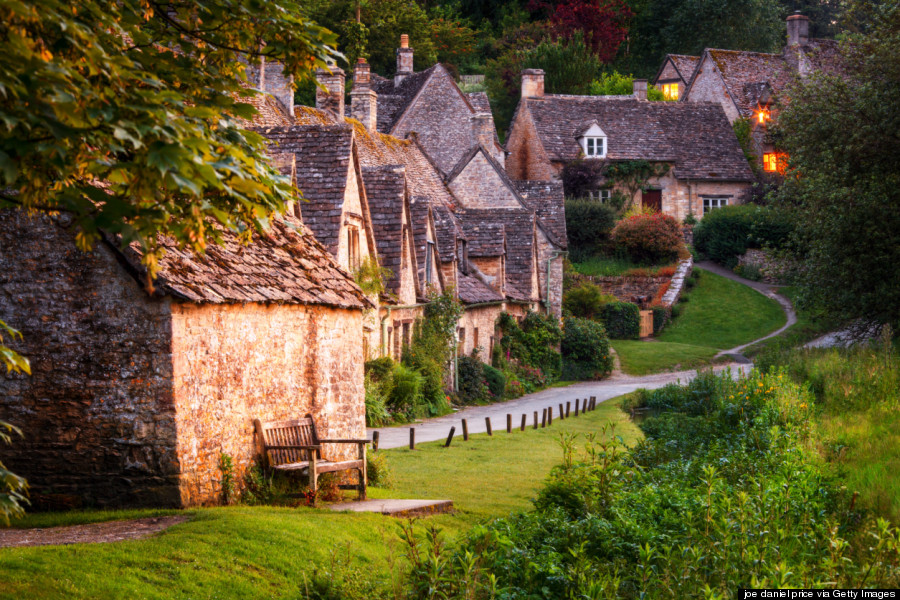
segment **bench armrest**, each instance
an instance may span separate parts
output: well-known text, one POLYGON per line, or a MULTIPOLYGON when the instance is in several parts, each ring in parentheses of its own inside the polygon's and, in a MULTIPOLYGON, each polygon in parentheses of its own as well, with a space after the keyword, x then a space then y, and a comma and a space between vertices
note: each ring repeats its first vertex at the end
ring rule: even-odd
POLYGON ((319 439, 319 443, 345 443, 349 444, 352 443, 356 444, 365 443, 370 443, 372 440, 364 439, 319 439))
POLYGON ((266 445, 265 448, 267 450, 280 450, 293 449, 316 450, 321 450, 321 445, 266 445))

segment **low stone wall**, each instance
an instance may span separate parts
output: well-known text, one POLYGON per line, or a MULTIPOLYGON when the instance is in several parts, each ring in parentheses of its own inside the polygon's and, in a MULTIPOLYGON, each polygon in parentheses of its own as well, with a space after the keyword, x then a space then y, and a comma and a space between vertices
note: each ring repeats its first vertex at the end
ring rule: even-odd
POLYGON ((693 265, 693 259, 689 258, 679 262, 676 272, 672 278, 670 283, 669 288, 662 298, 662 305, 668 308, 675 304, 679 299, 684 287, 684 281, 691 274, 693 265))
POLYGON ((611 294, 621 301, 630 302, 641 305, 649 305, 655 297, 662 286, 670 281, 670 277, 605 276, 598 276, 576 275, 573 280, 578 283, 590 283, 597 286, 606 294, 611 294))
POLYGON ((762 281, 769 283, 784 283, 793 267, 789 262, 772 255, 769 251, 757 249, 751 249, 738 258, 738 272, 747 278, 747 273, 740 273, 741 268, 751 269, 759 272, 762 281))

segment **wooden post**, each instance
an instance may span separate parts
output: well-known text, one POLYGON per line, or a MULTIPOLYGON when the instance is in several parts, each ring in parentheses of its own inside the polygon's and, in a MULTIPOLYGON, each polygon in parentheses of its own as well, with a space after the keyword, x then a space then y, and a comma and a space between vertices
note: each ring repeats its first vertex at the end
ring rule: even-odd
POLYGON ((462 425, 463 437, 464 441, 468 441, 468 430, 467 421, 466 419, 462 419, 462 425))
POLYGON ((449 432, 449 434, 445 444, 445 447, 450 447, 455 431, 455 426, 452 426, 449 432))
POLYGON ((560 403, 559 406, 559 412, 560 420, 564 420, 566 415, 562 403, 560 403))
POLYGON ((547 423, 547 410, 546 408, 542 410, 541 428, 545 428, 547 423))
POLYGON ((414 450, 415 448, 415 429, 411 427, 409 431, 409 446, 410 450, 414 450))
POLYGON ((533 411, 533 429, 537 429, 538 427, 538 415, 537 411, 533 411))
POLYGON ((591 396, 591 410, 595 410, 596 408, 597 400, 596 396, 591 396))
POLYGON ((379 431, 375 430, 373 433, 372 443, 373 447, 373 452, 378 450, 379 440, 379 431))
POLYGON ((568 401, 567 400, 566 405, 565 417, 568 418, 570 417, 571 404, 572 403, 568 401))
POLYGON ((511 433, 512 431, 512 418, 511 414, 507 414, 506 417, 506 423, 507 433, 511 433))
POLYGON ((576 417, 579 416, 579 409, 580 399, 577 399, 576 397, 575 404, 575 415, 576 417))
POLYGON ((520 431, 524 431, 526 426, 527 420, 527 415, 523 413, 521 420, 520 431))
POLYGON ((486 429, 489 436, 492 436, 492 429, 491 424, 490 417, 485 417, 486 429))
POLYGON ((548 414, 548 426, 552 426, 553 414, 553 407, 551 406, 550 408, 549 406, 547 410, 548 414))

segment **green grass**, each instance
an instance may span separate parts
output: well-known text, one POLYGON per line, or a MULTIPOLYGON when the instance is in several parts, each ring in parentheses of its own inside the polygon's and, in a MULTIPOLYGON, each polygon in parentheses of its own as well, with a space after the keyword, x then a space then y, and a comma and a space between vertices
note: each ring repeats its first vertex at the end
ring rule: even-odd
POLYGON ((621 368, 625 373, 633 375, 643 375, 660 372, 693 369, 708 364, 718 350, 714 348, 685 344, 651 341, 647 342, 635 340, 615 340, 611 342, 619 357, 621 368))
MULTIPOLYGON (((332 570, 330 577, 344 581, 389 582, 390 562, 403 553, 397 542, 397 520, 379 515, 338 513, 315 508, 238 507, 191 510, 192 520, 149 539, 106 544, 0 549, 1 598, 306 598, 305 579, 316 569, 332 570), (332 550, 339 556, 353 556, 352 566, 335 572, 332 550)), ((627 444, 636 441, 641 433, 618 408, 618 400, 599 404, 596 411, 563 421, 555 420, 551 428, 508 434, 474 435, 465 443, 458 436, 450 449, 441 442, 420 444, 416 450, 400 449, 383 451, 394 472, 395 490, 371 489, 373 497, 452 498, 458 512, 429 518, 453 538, 479 522, 530 508, 530 501, 552 467, 562 460, 557 437, 562 430, 584 434, 598 430, 605 423, 614 422, 627 444)), ((28 517, 28 523, 72 523, 123 517, 125 512, 83 512, 28 517)), ((370 590, 351 597, 377 597, 370 590)), ((147 516, 144 511, 131 511, 128 516, 147 516)))
POLYGON ((626 258, 620 258, 601 256, 594 256, 587 260, 579 263, 572 263, 575 270, 584 275, 595 276, 614 276, 623 275, 626 271, 642 266, 633 262, 626 258))
POLYGON ((802 345, 835 329, 834 325, 816 313, 798 307, 798 290, 794 287, 786 287, 779 290, 779 294, 787 298, 794 307, 797 314, 797 322, 790 327, 782 334, 774 338, 768 339, 747 348, 743 353, 749 357, 753 357, 765 351, 797 347, 802 345))
POLYGON ((738 282, 698 269, 701 274, 697 285, 686 294, 688 301, 681 304, 682 313, 664 329, 655 341, 614 341, 613 345, 617 352, 624 372, 633 375, 642 375, 658 372, 694 368, 707 364, 718 351, 731 348, 760 338, 784 325, 787 317, 777 302, 738 282))

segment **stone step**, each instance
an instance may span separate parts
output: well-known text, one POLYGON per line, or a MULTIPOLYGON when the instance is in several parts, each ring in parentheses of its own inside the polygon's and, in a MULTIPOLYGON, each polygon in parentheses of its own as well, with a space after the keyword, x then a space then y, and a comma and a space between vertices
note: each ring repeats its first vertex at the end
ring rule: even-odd
POLYGON ((327 505, 332 510, 342 512, 372 512, 395 517, 429 516, 453 511, 453 504, 451 500, 379 499, 377 500, 370 500, 340 503, 327 505))

